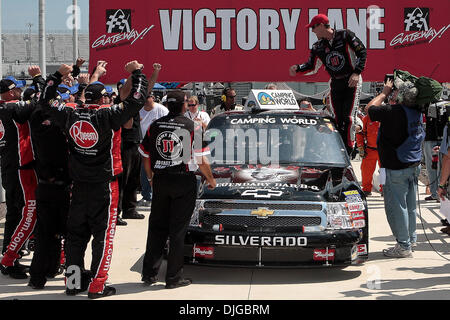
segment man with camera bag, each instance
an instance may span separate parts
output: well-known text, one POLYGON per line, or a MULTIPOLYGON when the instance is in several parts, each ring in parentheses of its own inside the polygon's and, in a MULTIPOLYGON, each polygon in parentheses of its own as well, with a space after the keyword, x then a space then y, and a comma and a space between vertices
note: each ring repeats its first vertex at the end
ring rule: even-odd
POLYGON ((397 76, 394 81, 387 78, 382 92, 367 105, 366 110, 371 120, 380 122, 380 129, 377 144, 381 165, 386 171, 386 179, 383 191, 386 216, 392 232, 397 242, 396 246, 383 250, 384 256, 399 258, 412 257, 412 249, 415 245, 417 237, 416 232, 416 191, 422 153, 421 146, 425 136, 423 125, 422 115, 417 106, 416 101, 418 90, 411 81, 403 81, 397 76), (389 104, 382 105, 383 101, 390 96, 389 104))

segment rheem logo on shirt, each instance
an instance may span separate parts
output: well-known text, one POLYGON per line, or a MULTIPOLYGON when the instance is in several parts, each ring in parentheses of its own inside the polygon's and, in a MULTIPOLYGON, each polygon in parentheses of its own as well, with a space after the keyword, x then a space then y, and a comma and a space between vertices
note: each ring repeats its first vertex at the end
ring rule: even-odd
POLYGON ((75 144, 83 149, 87 149, 91 148, 97 144, 98 140, 98 134, 96 130, 92 124, 86 121, 81 120, 73 124, 69 131, 71 137, 75 144))

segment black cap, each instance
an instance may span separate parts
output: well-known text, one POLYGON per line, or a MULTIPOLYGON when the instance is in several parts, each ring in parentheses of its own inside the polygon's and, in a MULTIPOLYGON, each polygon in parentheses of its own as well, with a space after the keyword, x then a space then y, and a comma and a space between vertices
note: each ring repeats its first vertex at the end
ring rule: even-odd
POLYGON ((86 87, 85 92, 86 103, 91 103, 98 100, 99 99, 106 93, 106 89, 103 83, 97 81, 90 84, 86 87))
POLYGON ((33 86, 31 86, 24 90, 23 95, 23 100, 26 101, 33 99, 37 91, 35 87, 33 86))
POLYGON ((11 90, 15 88, 21 88, 25 86, 26 85, 26 81, 24 80, 17 80, 13 77, 12 76, 8 76, 0 81, 0 94, 2 94, 11 90))
POLYGON ((167 95, 167 103, 170 104, 183 104, 187 99, 187 94, 181 90, 173 90, 175 91, 170 91, 167 95))

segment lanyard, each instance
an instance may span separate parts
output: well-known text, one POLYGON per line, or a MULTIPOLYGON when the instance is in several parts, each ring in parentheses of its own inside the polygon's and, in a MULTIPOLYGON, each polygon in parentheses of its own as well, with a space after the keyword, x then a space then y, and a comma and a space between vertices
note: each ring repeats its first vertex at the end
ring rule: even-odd
POLYGON ((188 111, 189 117, 191 120, 195 119, 199 114, 199 113, 198 111, 195 115, 194 113, 194 116, 192 116, 190 111, 188 111))

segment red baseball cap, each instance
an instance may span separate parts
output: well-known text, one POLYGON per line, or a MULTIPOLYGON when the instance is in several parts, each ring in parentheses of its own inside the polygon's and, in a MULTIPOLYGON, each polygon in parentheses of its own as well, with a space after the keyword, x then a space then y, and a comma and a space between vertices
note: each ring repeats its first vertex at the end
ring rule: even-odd
POLYGON ((329 24, 329 20, 327 16, 323 14, 319 14, 315 16, 314 16, 309 24, 304 27, 309 28, 317 24, 323 23, 324 24, 329 24))

